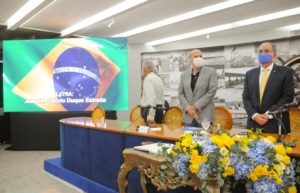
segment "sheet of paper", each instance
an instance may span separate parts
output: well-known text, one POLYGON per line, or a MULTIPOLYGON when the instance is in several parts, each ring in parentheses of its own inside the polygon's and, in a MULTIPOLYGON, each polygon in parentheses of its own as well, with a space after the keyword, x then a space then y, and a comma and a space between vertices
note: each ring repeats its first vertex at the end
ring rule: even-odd
POLYGON ((150 131, 159 131, 163 130, 159 127, 154 127, 156 128, 150 128, 150 131))
POLYGON ((147 126, 139 126, 138 129, 138 133, 148 133, 149 129, 149 127, 147 126))
MULTIPOLYGON (((151 144, 143 145, 139 146, 135 146, 134 149, 147 152, 155 154, 158 153, 158 152, 161 148, 161 146, 157 145, 160 143, 153 143, 151 144)), ((173 144, 163 143, 163 145, 169 147, 169 148, 173 147, 173 144)))

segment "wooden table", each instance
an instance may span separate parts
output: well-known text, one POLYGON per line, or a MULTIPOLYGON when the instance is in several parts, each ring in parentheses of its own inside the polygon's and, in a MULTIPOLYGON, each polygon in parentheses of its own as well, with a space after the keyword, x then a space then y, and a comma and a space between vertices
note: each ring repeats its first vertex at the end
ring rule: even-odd
MULTIPOLYGON (((120 188, 116 182, 118 178, 121 163, 124 163, 122 159, 122 153, 124 149, 132 148, 144 141, 151 141, 156 142, 160 141, 168 143, 172 143, 178 140, 183 133, 182 129, 172 125, 161 125, 162 129, 161 131, 150 131, 144 134, 136 132, 136 129, 139 123, 132 123, 128 121, 111 120, 107 120, 104 122, 95 122, 89 117, 75 117, 60 120, 61 134, 61 160, 63 167, 64 167, 75 173, 85 177, 113 190, 117 191, 120 188), (108 175, 112 176, 111 178, 107 178, 108 175), (109 167, 105 164, 110 164, 109 167), (113 161, 110 159, 113 157, 113 161)), ((143 160, 142 156, 146 156, 147 160, 155 161, 156 157, 154 156, 155 159, 147 157, 146 153, 142 152, 130 154, 126 150, 124 153, 125 160, 135 160, 134 164, 132 165, 125 164, 121 178, 121 180, 123 175, 123 181, 119 182, 126 185, 124 189, 126 188, 127 179, 125 178, 128 172, 130 167, 138 167, 141 162, 137 162, 137 160, 143 160)), ((297 138, 296 146, 290 155, 296 157, 300 157, 300 134, 289 134, 283 138, 287 141, 291 141, 297 138)), ((132 183, 136 183, 140 177, 136 176, 135 181, 128 180, 132 183)), ((128 188, 128 189, 139 187, 139 183, 135 185, 128 188)))
MULTIPOLYGON (((133 123, 128 121, 112 120, 107 120, 103 123, 98 122, 94 122, 90 117, 75 117, 73 118, 69 118, 60 120, 60 123, 67 125, 80 127, 111 132, 129 134, 127 135, 132 135, 149 137, 157 139, 169 140, 174 141, 178 141, 180 136, 184 133, 182 130, 176 126, 168 124, 157 125, 163 129, 160 131, 150 131, 146 134, 138 133, 136 129, 141 123, 133 123)), ((284 135, 283 138, 285 141, 290 142, 296 140, 296 146, 290 155, 296 157, 300 157, 300 133, 289 133, 288 135, 284 135)), ((231 129, 232 134, 238 133, 240 130, 231 129)), ((270 135, 277 138, 277 134, 264 134, 265 136, 270 135)))
MULTIPOLYGON (((158 191, 162 190, 166 191, 168 189, 172 189, 176 185, 183 186, 181 187, 190 186, 196 189, 200 189, 202 184, 199 178, 194 175, 188 180, 183 180, 179 177, 175 177, 171 175, 168 175, 168 172, 166 172, 167 176, 164 177, 166 183, 161 183, 159 173, 161 164, 166 160, 162 157, 159 157, 152 154, 139 151, 132 149, 127 149, 123 150, 124 162, 121 167, 119 173, 118 179, 119 193, 127 193, 126 189, 128 185, 127 174, 136 167, 139 171, 140 175, 140 184, 144 193, 147 193, 146 184, 146 176, 150 179, 152 184, 156 187, 158 191)), ((216 185, 216 180, 212 179, 210 182, 211 189, 212 189, 211 193, 220 193, 220 188, 216 185)))

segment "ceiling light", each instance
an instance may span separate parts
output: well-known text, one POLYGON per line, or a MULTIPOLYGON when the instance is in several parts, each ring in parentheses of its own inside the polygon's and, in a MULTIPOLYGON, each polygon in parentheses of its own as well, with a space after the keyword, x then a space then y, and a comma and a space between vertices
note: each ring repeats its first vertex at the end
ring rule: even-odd
POLYGON ((285 27, 287 28, 291 31, 293 31, 300 30, 300 24, 294 24, 296 25, 292 25, 285 27))
POLYGON ((209 39, 210 37, 209 33, 208 35, 207 33, 206 38, 209 39))
POLYGON ((111 22, 106 26, 110 28, 115 22, 113 21, 115 20, 111 20, 111 22))
POLYGON ((93 24, 104 20, 112 16, 120 13, 138 5, 143 3, 147 1, 148 0, 127 0, 118 4, 92 16, 88 18, 83 20, 76 24, 66 29, 61 32, 61 36, 65 36, 70 34, 81 29, 93 24))
POLYGON ((12 30, 13 30, 19 27, 19 26, 27 21, 42 10, 48 6, 56 0, 30 0, 25 4, 16 12, 6 21, 7 27, 7 29, 12 30))
POLYGON ((194 37, 207 34, 226 30, 249 25, 263 22, 282 18, 295 15, 300 14, 300 7, 282 11, 256 17, 238 21, 236 22, 225 24, 195 31, 170 37, 157 40, 146 43, 152 46, 167 43, 185 39, 194 37))
POLYGON ((115 35, 111 36, 114 37, 126 37, 141 33, 147 31, 151 30, 168 25, 182 21, 186 20, 203 15, 215 12, 226 9, 232 7, 250 2, 255 0, 230 0, 228 1, 216 4, 199 9, 184 13, 184 14, 179 15, 165 19, 159 21, 154 23, 143 26, 138 27, 134 29, 115 35))

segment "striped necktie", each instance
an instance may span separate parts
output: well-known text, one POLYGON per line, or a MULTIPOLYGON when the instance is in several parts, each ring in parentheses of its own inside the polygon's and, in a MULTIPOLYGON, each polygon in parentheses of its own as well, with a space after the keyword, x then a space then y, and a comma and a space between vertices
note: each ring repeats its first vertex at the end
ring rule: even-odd
POLYGON ((264 92, 268 78, 268 69, 263 69, 262 74, 260 88, 260 105, 262 102, 262 100, 264 92))

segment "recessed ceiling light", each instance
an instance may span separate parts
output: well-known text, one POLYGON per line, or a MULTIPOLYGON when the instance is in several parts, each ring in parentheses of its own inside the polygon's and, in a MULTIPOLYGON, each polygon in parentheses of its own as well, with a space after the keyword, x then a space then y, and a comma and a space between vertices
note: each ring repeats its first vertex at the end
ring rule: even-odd
POLYGON ((143 26, 138 27, 134 29, 118 34, 111 36, 114 37, 126 37, 141 33, 147 31, 151 30, 168 25, 182 21, 186 20, 203 15, 215 12, 226 9, 232 7, 250 2, 255 0, 230 0, 228 1, 216 4, 199 9, 184 13, 176 16, 161 20, 157 22, 143 26))
POLYGON ((217 26, 212 27, 199 30, 178 35, 149 42, 146 44, 153 45, 151 46, 167 43, 185 39, 194 37, 211 33, 232 29, 249 25, 263 22, 282 18, 295 15, 300 14, 300 7, 290 9, 265 15, 260 16, 243 20, 238 21, 236 22, 224 24, 217 26))
POLYGON ((111 27, 115 22, 112 18, 111 22, 106 26, 110 28, 111 28, 111 27))
POLYGON ((285 27, 286 28, 290 30, 291 31, 293 31, 300 30, 300 23, 298 24, 296 24, 285 27))
POLYGON ((126 0, 107 9, 88 18, 83 20, 76 24, 65 29, 61 32, 61 36, 65 36, 70 34, 81 29, 98 22, 101 21, 102 21, 112 16, 120 13, 138 5, 143 3, 147 1, 148 0, 126 0))
POLYGON ((25 4, 16 12, 6 21, 7 27, 7 29, 13 30, 17 28, 22 24, 26 22, 31 18, 37 14, 51 4, 57 0, 30 0, 25 4))

